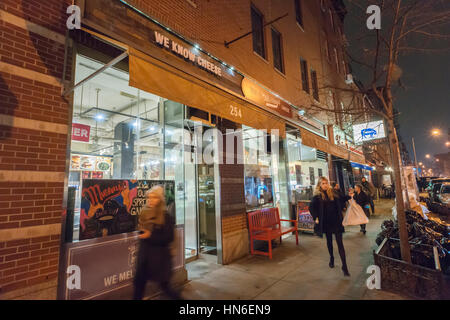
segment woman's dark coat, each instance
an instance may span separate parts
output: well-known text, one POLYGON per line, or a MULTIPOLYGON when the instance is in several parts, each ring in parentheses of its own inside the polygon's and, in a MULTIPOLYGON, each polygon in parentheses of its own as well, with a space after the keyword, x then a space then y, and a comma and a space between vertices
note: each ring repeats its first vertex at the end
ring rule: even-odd
POLYGON ((165 215, 165 223, 160 226, 155 225, 150 237, 146 239, 142 239, 140 242, 140 247, 138 256, 138 260, 143 261, 143 268, 147 276, 146 279, 158 282, 166 282, 170 280, 172 269, 172 258, 170 250, 170 245, 174 239, 174 219, 167 212, 165 215))
MULTIPOLYGON (((309 210, 314 220, 319 219, 319 223, 315 225, 314 232, 320 236, 322 236, 324 232, 324 228, 323 224, 324 218, 324 206, 325 202, 320 194, 313 196, 309 208, 309 210)), ((336 205, 338 212, 337 212, 339 228, 339 232, 345 232, 344 228, 342 225, 343 216, 342 211, 345 206, 345 202, 351 197, 345 196, 341 196, 339 197, 337 193, 334 193, 334 201, 336 201, 336 205)))

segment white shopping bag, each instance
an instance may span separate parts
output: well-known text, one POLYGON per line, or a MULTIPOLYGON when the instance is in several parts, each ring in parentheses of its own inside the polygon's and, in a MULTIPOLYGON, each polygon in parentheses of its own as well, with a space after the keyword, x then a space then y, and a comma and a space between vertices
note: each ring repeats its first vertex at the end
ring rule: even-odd
POLYGON ((367 224, 369 221, 366 215, 360 205, 357 204, 354 199, 350 199, 349 201, 349 205, 346 211, 345 217, 344 217, 342 225, 345 226, 354 226, 363 224, 367 224))

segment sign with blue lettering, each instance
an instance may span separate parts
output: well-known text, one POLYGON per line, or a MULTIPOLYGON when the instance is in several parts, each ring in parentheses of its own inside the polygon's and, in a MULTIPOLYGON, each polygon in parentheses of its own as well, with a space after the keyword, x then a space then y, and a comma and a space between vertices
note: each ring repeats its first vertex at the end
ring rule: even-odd
POLYGON ((384 138, 386 137, 384 123, 381 119, 380 121, 375 121, 361 124, 353 125, 353 129, 354 137, 355 144, 361 144, 365 141, 367 141, 384 138))

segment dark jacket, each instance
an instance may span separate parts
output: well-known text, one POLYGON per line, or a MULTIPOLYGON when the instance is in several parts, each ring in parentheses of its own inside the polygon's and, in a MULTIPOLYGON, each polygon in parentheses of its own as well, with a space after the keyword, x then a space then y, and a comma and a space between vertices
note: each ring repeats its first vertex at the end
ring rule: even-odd
POLYGON ((357 204, 361 206, 363 208, 367 205, 369 204, 369 198, 365 192, 363 191, 361 191, 358 195, 355 191, 355 193, 353 197, 357 204))
POLYGON ((367 181, 363 182, 362 181, 363 190, 366 194, 367 195, 373 198, 374 197, 376 196, 376 190, 375 186, 371 183, 367 181))
POLYGON ((138 259, 144 262, 147 279, 160 282, 169 281, 172 271, 172 258, 170 250, 170 246, 174 239, 174 219, 167 212, 165 215, 165 221, 164 225, 154 227, 150 237, 146 239, 142 239, 140 242, 140 246, 138 259))
MULTIPOLYGON (((311 201, 309 208, 309 210, 315 222, 318 217, 319 223, 315 225, 315 233, 322 237, 325 228, 323 224, 325 208, 325 200, 323 200, 321 194, 314 196, 311 201)), ((336 231, 342 233, 344 232, 344 228, 342 225, 343 215, 342 213, 343 209, 343 205, 345 202, 343 197, 339 197, 335 192, 335 197, 333 201, 335 201, 337 210, 335 213, 337 217, 336 226, 336 231)))

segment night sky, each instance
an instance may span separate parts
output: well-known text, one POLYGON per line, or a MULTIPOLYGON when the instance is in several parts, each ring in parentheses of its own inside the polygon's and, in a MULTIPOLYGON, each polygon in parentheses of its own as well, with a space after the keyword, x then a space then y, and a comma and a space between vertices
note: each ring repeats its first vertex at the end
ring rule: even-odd
POLYGON ((433 155, 439 153, 444 153, 449 149, 444 145, 448 138, 447 132, 450 125, 450 54, 415 54, 407 56, 401 58, 400 65, 403 70, 402 81, 406 87, 406 90, 398 90, 396 96, 397 99, 395 105, 401 114, 399 118, 400 120, 400 133, 410 152, 410 155, 413 161, 413 154, 411 138, 414 137, 418 163, 425 160, 425 154, 433 155), (442 133, 440 137, 431 136, 430 132, 432 128, 440 128, 442 133))
MULTIPOLYGON (((445 144, 449 139, 448 132, 450 124, 450 50, 434 53, 426 53, 410 52, 399 57, 399 65, 402 70, 401 84, 406 88, 397 88, 393 90, 395 100, 394 107, 401 113, 399 117, 400 127, 399 133, 409 152, 410 158, 414 162, 414 156, 411 139, 414 137, 418 162, 430 163, 431 160, 425 159, 425 154, 433 155, 449 151, 445 144), (437 137, 431 136, 432 128, 440 128, 441 136, 437 137)), ((367 29, 363 20, 355 19, 355 15, 361 16, 361 12, 356 13, 351 5, 346 4, 348 12, 345 22, 345 32, 350 44, 348 51, 354 57, 362 52, 363 46, 360 42, 354 40, 364 32, 374 32, 367 29)), ((355 63, 351 63, 354 77, 360 79, 364 84, 364 78, 369 79, 366 69, 355 63)), ((448 26, 439 31, 444 34, 450 34, 450 29, 448 26)), ((421 47, 422 43, 418 43, 418 47, 421 47)), ((445 44, 449 47, 447 39, 445 44)))

